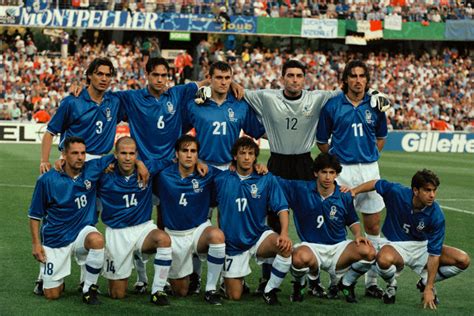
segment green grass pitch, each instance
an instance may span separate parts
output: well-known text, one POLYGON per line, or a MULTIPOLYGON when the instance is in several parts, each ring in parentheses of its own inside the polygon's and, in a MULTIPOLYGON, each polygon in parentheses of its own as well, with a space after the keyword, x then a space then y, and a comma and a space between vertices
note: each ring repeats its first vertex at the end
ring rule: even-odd
MULTIPOLYGON (((261 297, 247 296, 240 302, 225 301, 221 307, 208 306, 204 301, 203 294, 182 299, 171 298, 171 307, 162 308, 150 305, 148 296, 139 296, 132 293, 125 299, 120 301, 109 299, 105 294, 101 295, 102 305, 92 307, 82 304, 80 294, 76 291, 79 275, 79 268, 73 262, 72 275, 66 278, 66 291, 62 298, 50 303, 42 297, 35 296, 32 291, 39 269, 31 254, 31 240, 28 223, 27 213, 35 180, 38 175, 40 145, 2 144, 0 148, 0 168, 2 172, 0 182, 0 217, 1 221, 0 240, 0 315, 61 314, 150 314, 155 313, 184 315, 189 314, 235 314, 239 315, 292 314, 332 314, 371 315, 387 314, 400 315, 411 315, 419 313, 432 313, 421 308, 420 295, 415 288, 418 278, 410 269, 405 269, 399 279, 399 287, 396 305, 384 305, 381 301, 365 298, 363 294, 363 280, 359 281, 356 291, 360 303, 351 305, 342 300, 324 300, 306 296, 303 303, 290 303, 289 298, 291 291, 290 275, 284 281, 279 296, 282 306, 278 307, 266 306, 261 297)), ((473 232, 474 222, 474 160, 471 154, 448 154, 383 152, 380 164, 382 177, 408 185, 415 171, 422 168, 429 168, 437 172, 441 180, 441 185, 438 192, 438 201, 444 208, 447 221, 446 244, 466 250, 472 256, 474 252, 473 232)), ((474 315, 474 270, 471 266, 467 271, 457 277, 438 284, 437 288, 441 303, 437 313, 448 315, 474 315)), ((260 273, 256 266, 252 264, 253 274, 246 279, 253 291, 256 287, 260 273)), ((101 277, 98 283, 104 294, 107 287, 106 280, 101 277)), ((260 158, 263 163, 267 160, 268 151, 263 151, 260 158)), ((290 233, 296 243, 297 238, 293 228, 290 233)), ((147 270, 151 279, 152 267, 149 263, 147 270)), ((322 273, 323 281, 327 283, 327 274, 322 273)), ((133 273, 131 283, 135 282, 135 274, 133 273)), ((101 232, 104 226, 100 225, 101 232)))

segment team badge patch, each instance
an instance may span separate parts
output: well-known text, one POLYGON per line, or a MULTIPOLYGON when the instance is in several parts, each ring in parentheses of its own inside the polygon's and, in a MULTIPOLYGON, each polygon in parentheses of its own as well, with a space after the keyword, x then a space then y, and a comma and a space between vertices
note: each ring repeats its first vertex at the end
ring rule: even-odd
POLYGON ((419 231, 421 231, 425 228, 425 224, 424 221, 420 221, 418 224, 417 228, 415 228, 419 231))
POLYGON ((195 179, 192 179, 192 186, 195 193, 203 192, 201 191, 204 189, 200 188, 199 181, 195 179))
POLYGON ((170 114, 174 114, 175 112, 174 106, 171 102, 167 102, 167 110, 170 114))
POLYGON ((256 184, 252 184, 251 187, 251 194, 253 198, 260 198, 260 195, 258 193, 258 188, 256 184))
POLYGON ((335 216, 337 212, 337 207, 333 205, 334 206, 331 206, 330 212, 329 216, 330 214, 330 219, 332 220, 336 218, 336 216, 335 216))
POLYGON ((137 181, 138 187, 139 189, 144 190, 145 189, 144 185, 142 181, 137 181))
POLYGON ((90 190, 92 186, 90 181, 89 180, 85 180, 84 183, 86 190, 90 190))
POLYGON ((365 113, 365 117, 367 124, 372 124, 373 120, 372 122, 372 113, 368 110, 366 110, 365 113))
POLYGON ((106 117, 107 121, 111 121, 112 119, 111 111, 110 108, 106 108, 106 117))
POLYGON ((233 110, 231 109, 233 108, 229 108, 228 111, 229 120, 233 122, 237 121, 236 117, 235 119, 235 114, 233 110))
POLYGON ((303 110, 302 111, 302 112, 305 117, 309 117, 311 116, 311 112, 310 111, 307 107, 308 106, 304 106, 303 110))

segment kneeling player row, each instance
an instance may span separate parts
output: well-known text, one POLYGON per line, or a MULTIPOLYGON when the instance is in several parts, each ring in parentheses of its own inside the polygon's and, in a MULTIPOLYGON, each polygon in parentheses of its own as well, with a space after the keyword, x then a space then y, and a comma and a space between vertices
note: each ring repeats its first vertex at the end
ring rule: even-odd
POLYGON ((74 253, 84 267, 83 301, 90 304, 98 303, 96 282, 103 266, 103 275, 109 279, 109 294, 115 298, 124 298, 133 265, 133 258, 155 253, 151 302, 160 305, 170 304, 164 289, 167 278, 175 295, 187 295, 194 253, 207 260, 208 266, 205 300, 213 305, 222 303, 215 287, 222 271, 227 298, 239 300, 244 289, 243 278, 250 273, 249 257, 273 261, 271 276, 263 292, 265 302, 272 305, 279 303, 275 293, 289 270, 295 278, 292 301, 301 301, 307 273, 318 275, 321 268, 331 274, 330 294, 334 297, 340 289, 348 302, 355 302, 354 285, 357 279, 368 270, 376 258, 378 272, 389 284, 383 300, 388 303, 395 301, 395 273, 406 264, 420 273, 428 262, 428 275, 421 284, 428 284, 424 293, 426 303, 433 293, 433 285, 439 265, 439 279, 454 276, 469 265, 469 257, 462 251, 442 245, 444 237, 444 217, 434 198, 439 182, 434 174, 424 170, 415 175, 412 190, 383 180, 369 182, 352 190, 353 194, 375 189, 384 197, 388 209, 383 231, 389 241, 378 254, 369 241, 362 236, 351 194, 334 182, 342 167, 334 156, 322 154, 315 159, 313 170, 317 181, 288 181, 269 174, 256 174, 254 167, 260 149, 250 138, 241 138, 233 145, 234 170, 221 172, 212 168, 203 177, 196 173, 199 144, 192 136, 182 136, 175 145, 177 162, 145 162, 154 179, 154 188, 160 199, 164 231, 158 229, 151 221, 151 188, 139 183, 135 165, 142 166, 136 159, 136 145, 132 138, 122 138, 116 143, 116 168, 111 174, 101 172, 115 157, 107 157, 84 163, 85 146, 81 138, 66 139, 64 152, 65 160, 64 173, 53 170, 39 177, 30 210, 30 218, 33 240, 33 255, 41 262, 44 293, 50 299, 59 297, 63 288, 63 280, 70 272, 70 256, 74 253), (106 226, 106 256, 103 237, 93 226, 97 223, 96 192, 103 204, 102 220, 106 226), (288 234, 288 207, 293 208, 296 230, 302 243, 293 247, 288 234), (265 224, 268 209, 278 214, 282 228, 280 234, 272 232, 265 224), (219 228, 212 227, 208 219, 209 207, 215 204, 219 207, 219 228), (346 225, 350 228, 356 240, 352 241, 346 239, 346 225), (39 222, 42 218, 42 243, 39 242, 39 222))

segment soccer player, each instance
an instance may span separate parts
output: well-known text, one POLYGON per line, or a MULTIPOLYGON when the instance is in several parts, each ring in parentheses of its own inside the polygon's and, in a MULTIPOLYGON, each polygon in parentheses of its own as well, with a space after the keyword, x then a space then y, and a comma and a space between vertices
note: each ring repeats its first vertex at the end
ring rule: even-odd
MULTIPOLYGON (((342 77, 344 93, 337 96, 328 101, 321 111, 316 137, 318 146, 321 152, 328 152, 336 156, 342 165, 342 172, 336 179, 340 186, 354 187, 367 181, 380 178, 378 160, 384 145, 387 134, 387 121, 385 113, 371 106, 371 98, 368 92, 370 80, 369 70, 365 64, 358 60, 353 60, 346 65, 342 77), (331 145, 328 144, 331 137, 331 145)), ((380 215, 384 205, 382 197, 375 192, 370 192, 355 196, 355 209, 361 213, 367 238, 371 241, 375 248, 379 250, 380 234, 380 215)), ((370 297, 381 298, 384 290, 377 286, 377 275, 375 271, 370 270, 366 279, 366 295, 370 297)))
MULTIPOLYGON (((135 165, 137 161, 137 149, 135 141, 129 137, 122 137, 117 141, 114 154, 117 160, 117 165, 112 173, 105 173, 101 176, 98 186, 98 195, 104 205, 101 214, 102 221, 106 226, 106 247, 107 251, 105 268, 103 274, 109 281, 109 293, 111 297, 120 299, 125 297, 129 278, 133 268, 133 257, 137 256, 145 261, 149 255, 155 253, 154 264, 154 275, 151 292, 151 302, 157 305, 169 305, 167 294, 163 291, 171 263, 171 241, 168 235, 154 224, 151 218, 152 212, 152 186, 145 186, 138 180, 135 165)), ((172 161, 146 161, 146 163, 151 175, 157 174, 160 170, 169 165, 172 161)))
POLYGON ((70 96, 66 97, 61 103, 56 113, 52 118, 47 127, 47 130, 42 139, 40 173, 42 174, 48 171, 51 167, 49 159, 53 138, 56 134, 61 134, 59 148, 61 151, 64 147, 64 140, 70 136, 75 136, 83 138, 86 144, 87 152, 86 160, 98 157, 109 152, 113 146, 118 116, 120 108, 119 100, 113 97, 107 90, 115 73, 114 67, 111 61, 106 58, 96 58, 89 65, 86 71, 86 75, 88 87, 82 90, 78 97, 70 96))
POLYGON ((328 294, 330 298, 337 298, 339 288, 349 303, 357 303, 354 291, 355 281, 370 268, 375 258, 376 251, 371 245, 370 241, 361 235, 361 229, 351 195, 347 193, 341 193, 340 188, 335 181, 342 168, 336 157, 326 153, 320 153, 314 161, 313 166, 313 171, 316 181, 289 180, 278 178, 292 210, 297 233, 302 242, 293 250, 291 273, 294 277, 293 290, 290 300, 294 302, 301 302, 306 284, 306 275, 310 272, 314 275, 318 275, 321 268, 330 274, 332 283, 328 294), (354 237, 353 241, 347 239, 346 226, 350 227, 354 237))
POLYGON ((65 162, 64 172, 60 172, 53 169, 39 177, 33 195, 29 213, 33 250, 33 256, 39 261, 44 294, 47 299, 58 299, 64 289, 64 278, 70 274, 70 266, 71 256, 74 255, 79 265, 85 265, 85 277, 82 289, 84 303, 95 305, 100 303, 97 297, 97 281, 104 262, 104 239, 94 226, 97 222, 96 199, 96 184, 101 173, 113 159, 112 155, 90 161, 85 164, 86 148, 85 141, 78 137, 67 137, 63 142, 63 154, 65 162), (40 224, 42 220, 41 231, 40 233, 40 224))
POLYGON ((205 100, 203 104, 198 105, 194 100, 187 103, 187 123, 196 130, 196 136, 200 144, 199 158, 209 164, 222 170, 227 170, 232 161, 231 149, 236 140, 240 137, 241 129, 247 134, 257 139, 263 135, 265 131, 256 116, 254 111, 249 107, 247 102, 243 100, 237 100, 230 91, 232 80, 232 67, 227 63, 218 61, 212 64, 209 70, 211 95, 210 99, 205 100))
POLYGON ((275 258, 273 262, 271 276, 264 290, 263 297, 266 303, 270 305, 280 305, 276 293, 290 267, 292 243, 288 235, 288 205, 283 193, 275 177, 269 173, 265 175, 258 175, 253 168, 259 153, 258 145, 249 137, 242 137, 237 140, 232 149, 236 171, 225 171, 215 177, 216 195, 219 212, 219 224, 225 236, 226 248, 226 256, 223 274, 227 296, 233 300, 240 300, 243 290, 242 278, 251 273, 249 263, 250 257, 256 257, 260 264, 264 259, 275 258), (269 208, 279 216, 282 229, 280 234, 275 233, 265 225, 266 215, 269 208))
POLYGON ((205 291, 205 300, 212 305, 221 305, 221 299, 215 288, 224 263, 225 251, 224 235, 220 229, 211 226, 208 216, 215 173, 219 171, 212 167, 205 176, 198 175, 196 167, 198 159, 199 143, 192 135, 182 135, 175 144, 175 153, 178 163, 168 167, 155 177, 154 190, 160 199, 162 220, 166 231, 172 239, 172 262, 169 274, 170 283, 173 291, 176 295, 185 296, 189 293, 189 276, 193 271, 192 255, 196 254, 203 260, 207 259, 207 281, 205 291))
POLYGON ((383 197, 387 212, 382 231, 388 242, 384 244, 377 255, 376 266, 379 274, 388 283, 387 288, 383 296, 384 304, 394 304, 397 287, 396 274, 402 270, 406 265, 422 277, 415 287, 422 293, 422 300, 424 308, 435 309, 439 301, 436 294, 434 283, 455 276, 465 270, 470 265, 470 257, 462 250, 444 245, 445 231, 445 218, 440 206, 435 200, 440 181, 436 174, 429 170, 424 169, 415 173, 411 182, 411 188, 384 180, 373 180, 362 184, 350 190, 353 196, 374 190, 383 197))

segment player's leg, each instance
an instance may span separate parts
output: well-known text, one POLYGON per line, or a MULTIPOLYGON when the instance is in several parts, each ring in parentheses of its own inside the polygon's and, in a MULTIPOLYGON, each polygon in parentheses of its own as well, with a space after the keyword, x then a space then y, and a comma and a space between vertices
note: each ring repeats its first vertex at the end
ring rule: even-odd
POLYGON ((314 274, 319 275, 319 264, 316 256, 312 250, 306 245, 300 245, 299 247, 295 248, 292 254, 292 264, 290 270, 290 272, 293 277, 293 291, 290 297, 290 301, 295 302, 299 302, 303 301, 304 295, 303 295, 306 284, 306 277, 310 271, 314 274))
POLYGON ((108 283, 109 287, 109 294, 111 298, 116 299, 122 299, 126 297, 128 285, 128 278, 126 279, 121 279, 115 280, 109 279, 108 283))
POLYGON ((243 292, 243 278, 224 278, 224 282, 226 291, 226 295, 228 299, 233 300, 240 300, 242 296, 243 292))
POLYGON ((247 250, 242 253, 234 255, 226 255, 224 267, 222 273, 224 280, 226 295, 229 299, 234 300, 240 300, 244 292, 244 277, 251 273, 249 262, 251 257, 250 250, 247 250))
POLYGON ((289 271, 291 266, 291 251, 285 252, 280 251, 277 243, 279 235, 270 231, 265 231, 257 244, 256 254, 257 258, 270 258, 275 257, 272 265, 271 276, 264 290, 263 296, 266 303, 272 305, 280 305, 276 294, 284 278, 289 271))
POLYGON ((71 256, 70 256, 72 245, 60 248, 51 248, 44 246, 46 261, 45 263, 40 263, 40 277, 43 282, 43 293, 46 299, 51 300, 58 299, 64 290, 64 277, 70 274, 71 256))
POLYGON ((356 282, 360 276, 364 275, 373 265, 376 254, 375 248, 364 243, 360 243, 357 245, 355 241, 352 241, 345 246, 341 244, 340 247, 344 247, 344 248, 337 261, 335 270, 337 275, 347 270, 339 282, 339 288, 345 297, 347 302, 352 303, 356 303, 357 301, 354 289, 356 282))
POLYGON ((202 231, 198 239, 196 249, 198 254, 202 254, 207 253, 207 278, 205 292, 205 300, 212 305, 217 305, 221 304, 220 297, 216 290, 216 287, 223 267, 225 255, 225 238, 223 233, 220 229, 210 226, 206 226, 202 231))
POLYGON ((93 228, 90 232, 88 232, 84 240, 83 246, 87 252, 87 256, 85 262, 85 268, 83 292, 83 303, 94 305, 101 303, 97 300, 98 290, 97 282, 104 263, 105 253, 104 244, 105 246, 103 235, 93 228))
POLYGON ((172 260, 172 255, 171 240, 168 234, 162 230, 158 229, 152 229, 147 235, 142 244, 141 249, 142 253, 150 254, 155 252, 154 265, 154 274, 151 292, 151 302, 157 305, 169 305, 169 301, 164 290, 168 276, 172 260))
POLYGON ((167 230, 167 232, 171 238, 172 260, 168 276, 171 287, 172 293, 177 296, 183 297, 189 294, 189 276, 192 272, 192 262, 193 244, 194 230, 189 232, 184 233, 179 231, 176 232, 167 230))
POLYGON ((176 279, 169 279, 169 280, 173 295, 179 296, 180 297, 184 297, 188 295, 189 283, 189 276, 187 276, 182 278, 176 279))
POLYGON ((383 300, 385 304, 395 304, 395 299, 397 287, 396 274, 404 268, 404 260, 402 256, 399 252, 394 246, 390 245, 384 245, 378 253, 376 259, 376 266, 378 274, 384 279, 387 284, 387 287, 383 295, 383 300))

